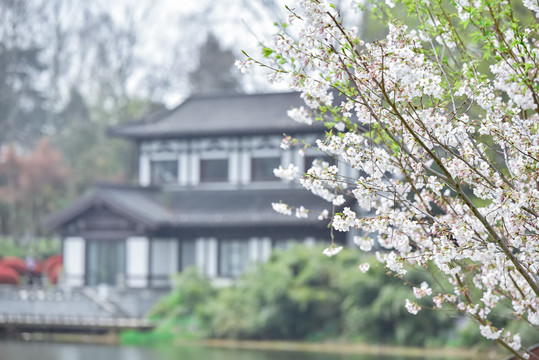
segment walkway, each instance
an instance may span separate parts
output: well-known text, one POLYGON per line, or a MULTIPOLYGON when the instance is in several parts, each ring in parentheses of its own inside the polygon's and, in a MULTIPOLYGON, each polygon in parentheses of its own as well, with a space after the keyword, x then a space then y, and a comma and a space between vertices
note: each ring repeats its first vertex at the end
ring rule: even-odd
POLYGON ((117 331, 128 329, 147 330, 153 328, 152 323, 144 317, 150 308, 165 292, 147 289, 135 290, 123 290, 108 288, 79 288, 75 289, 63 288, 18 287, 3 285, 0 288, 0 331, 15 332, 74 332, 89 333, 117 331))

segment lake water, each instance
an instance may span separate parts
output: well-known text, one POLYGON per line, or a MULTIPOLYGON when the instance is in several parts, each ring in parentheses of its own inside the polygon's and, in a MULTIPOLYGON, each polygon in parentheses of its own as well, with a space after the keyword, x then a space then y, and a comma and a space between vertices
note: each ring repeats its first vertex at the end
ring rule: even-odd
POLYGON ((11 341, 0 341, 0 360, 127 360, 263 360, 388 360, 421 360, 402 357, 380 357, 369 355, 330 354, 326 353, 267 350, 231 349, 212 348, 199 346, 184 346, 161 348, 146 348, 125 346, 94 344, 77 344, 11 341))

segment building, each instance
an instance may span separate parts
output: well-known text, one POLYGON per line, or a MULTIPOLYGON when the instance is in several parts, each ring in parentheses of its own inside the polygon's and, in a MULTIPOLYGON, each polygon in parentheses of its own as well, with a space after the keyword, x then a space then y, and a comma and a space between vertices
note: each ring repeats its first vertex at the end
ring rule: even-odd
POLYGON ((70 286, 120 285, 130 288, 169 287, 170 275, 191 266, 197 266, 202 273, 218 282, 237 277, 253 264, 268 259, 272 249, 286 247, 293 241, 311 243, 330 240, 326 222, 318 221, 318 214, 331 205, 298 186, 274 177, 273 170, 281 164, 295 163, 303 172, 320 153, 308 150, 303 158, 296 149, 281 149, 280 144, 285 133, 309 142, 321 136, 325 129, 321 126, 308 126, 294 122, 287 115, 287 110, 304 104, 298 93, 276 93, 270 94, 191 97, 174 109, 155 113, 140 121, 114 127, 109 130, 110 135, 135 142, 138 156, 138 185, 101 185, 63 210, 46 219, 45 226, 60 233, 63 239, 64 270, 65 282, 70 286), (306 220, 273 212, 271 203, 281 200, 291 205, 303 205, 312 211, 306 220))

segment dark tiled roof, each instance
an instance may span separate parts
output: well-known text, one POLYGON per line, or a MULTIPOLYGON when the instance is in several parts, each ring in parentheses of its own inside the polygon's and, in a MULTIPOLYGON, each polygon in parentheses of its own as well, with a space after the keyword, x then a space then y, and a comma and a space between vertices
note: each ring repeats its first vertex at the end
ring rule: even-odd
POLYGON ((98 202, 102 202, 117 212, 137 221, 155 228, 162 225, 182 227, 243 227, 289 225, 316 225, 325 226, 317 220, 318 214, 326 208, 330 209, 330 204, 303 189, 227 190, 186 190, 160 191, 136 187, 106 186, 101 186, 88 195, 74 202, 71 206, 48 217, 44 222, 44 226, 49 229, 55 229, 67 223, 84 212, 98 202), (289 205, 297 207, 302 205, 311 211, 307 219, 279 214, 272 209, 271 203, 282 201, 289 205))
MULTIPOLYGON (((227 135, 282 133, 296 133, 313 131, 313 127, 295 122, 287 116, 287 110, 304 105, 299 93, 281 93, 257 94, 251 95, 241 94, 198 97, 191 97, 174 109, 170 110, 165 110, 155 113, 140 121, 117 126, 109 129, 109 134, 116 136, 138 139, 151 138, 227 135)), ((315 123, 315 129, 323 130, 323 123, 315 123)))
POLYGON ((152 224, 160 224, 166 222, 173 222, 175 217, 174 213, 164 206, 161 202, 161 194, 156 191, 150 191, 140 188, 114 188, 103 188, 99 189, 100 196, 108 201, 109 204, 117 210, 135 219, 152 224))

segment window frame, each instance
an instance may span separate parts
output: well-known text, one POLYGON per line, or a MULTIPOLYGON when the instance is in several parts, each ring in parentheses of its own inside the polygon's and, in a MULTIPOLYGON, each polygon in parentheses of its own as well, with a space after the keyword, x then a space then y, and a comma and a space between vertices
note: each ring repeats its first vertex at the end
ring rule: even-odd
POLYGON ((179 159, 176 157, 153 157, 149 159, 149 172, 150 184, 156 186, 166 185, 173 184, 179 184, 179 174, 180 168, 179 159), (154 172, 154 168, 155 164, 160 163, 175 163, 175 171, 174 180, 169 182, 170 181, 156 181, 156 177, 154 172))
POLYGON ((249 263, 249 241, 245 239, 218 239, 218 266, 217 273, 219 277, 228 278, 236 278, 244 274, 248 267, 249 263), (239 245, 238 248, 244 253, 239 255, 243 255, 243 261, 239 267, 239 271, 234 268, 238 268, 237 264, 232 264, 231 257, 229 256, 228 266, 225 267, 224 258, 225 254, 229 254, 232 252, 229 250, 238 251, 233 249, 233 245, 239 245), (231 246, 231 249, 225 249, 225 247, 231 246))
POLYGON ((278 168, 282 163, 282 159, 280 154, 274 155, 275 154, 259 155, 253 154, 250 159, 250 181, 254 183, 273 182, 278 182, 280 179, 273 174, 273 169, 278 168), (255 179, 255 171, 254 162, 258 160, 266 160, 269 159, 273 159, 277 160, 275 167, 270 170, 270 176, 266 178, 259 179, 255 179))
POLYGON ((204 156, 199 159, 199 183, 204 184, 217 184, 228 183, 230 180, 230 160, 227 156, 219 157, 208 157, 204 156), (226 174, 222 180, 217 180, 213 179, 205 180, 203 174, 204 170, 203 163, 207 161, 225 161, 226 174))

